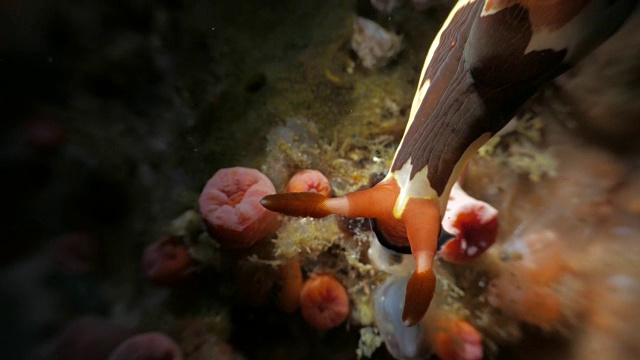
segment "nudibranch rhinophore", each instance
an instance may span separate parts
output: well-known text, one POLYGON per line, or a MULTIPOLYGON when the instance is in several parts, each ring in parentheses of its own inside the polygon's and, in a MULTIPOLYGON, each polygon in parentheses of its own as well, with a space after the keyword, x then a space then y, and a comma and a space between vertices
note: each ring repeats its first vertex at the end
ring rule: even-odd
POLYGON ((636 5, 637 0, 460 0, 455 5, 428 51, 403 137, 386 178, 371 189, 350 193, 340 197, 328 198, 316 193, 287 193, 267 196, 260 202, 267 208, 287 215, 321 217, 331 214, 375 218, 379 231, 394 248, 408 245, 417 265, 407 285, 403 315, 405 325, 412 326, 422 318, 428 307, 434 292, 436 279, 431 267, 441 227, 441 219, 452 187, 466 163, 476 150, 512 118, 520 106, 544 84, 564 72, 608 37, 619 27, 636 5))

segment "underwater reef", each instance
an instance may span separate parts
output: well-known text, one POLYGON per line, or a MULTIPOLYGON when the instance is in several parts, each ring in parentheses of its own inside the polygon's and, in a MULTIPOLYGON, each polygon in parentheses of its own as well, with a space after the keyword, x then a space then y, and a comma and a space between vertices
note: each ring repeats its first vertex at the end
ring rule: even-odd
POLYGON ((436 283, 431 304, 423 318, 410 328, 402 321, 407 285, 416 265, 413 257, 387 241, 371 219, 331 215, 321 218, 285 216, 265 209, 260 201, 273 194, 334 198, 373 187, 385 178, 403 137, 426 52, 455 3, 451 1, 236 1, 137 1, 116 5, 97 1, 52 3, 29 0, 0 3, 0 98, 3 113, 2 172, 8 185, 2 223, 7 245, 0 270, 3 327, 2 354, 11 359, 601 359, 640 359, 637 331, 640 320, 640 107, 640 12, 637 8, 619 31, 574 68, 539 90, 496 135, 474 154, 451 191, 442 221, 444 231, 432 264, 436 283))

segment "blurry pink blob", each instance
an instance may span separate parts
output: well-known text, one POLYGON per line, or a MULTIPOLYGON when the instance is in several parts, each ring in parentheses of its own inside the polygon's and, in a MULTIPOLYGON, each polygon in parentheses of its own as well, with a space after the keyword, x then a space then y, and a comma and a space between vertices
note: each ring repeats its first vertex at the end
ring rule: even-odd
POLYGON ((302 170, 294 174, 289 181, 287 185, 286 192, 315 192, 328 197, 331 195, 331 187, 328 179, 318 170, 306 169, 307 170, 302 170))
POLYGON ((199 208, 208 230, 212 237, 224 247, 231 249, 242 249, 247 248, 275 232, 280 227, 280 219, 279 215, 266 209, 259 202, 264 196, 276 193, 274 185, 265 175, 255 169, 239 167, 220 169, 206 184, 199 198, 199 208))
POLYGON ((483 358, 483 351, 482 338, 479 332, 472 325, 465 321, 460 319, 453 319, 447 320, 441 319, 438 323, 438 329, 432 341, 435 352, 441 360, 479 360, 483 358))
POLYGON ((555 326, 560 324, 563 318, 563 310, 559 295, 549 288, 533 285, 527 282, 525 278, 520 274, 513 273, 492 280, 489 284, 487 291, 487 299, 490 305, 500 309, 507 315, 518 319, 530 324, 549 330, 555 326))
POLYGON ((143 277, 151 283, 158 286, 175 286, 182 280, 193 264, 187 248, 180 239, 167 235, 155 242, 148 245, 143 254, 142 259, 142 269, 143 277))
POLYGON ((564 311, 568 309, 564 305, 562 299, 568 297, 570 293, 564 286, 565 291, 558 291, 558 287, 553 285, 564 275, 573 271, 566 258, 567 251, 561 237, 554 231, 544 228, 531 230, 521 235, 517 235, 509 239, 503 249, 503 253, 512 254, 501 265, 500 275, 492 279, 488 286, 486 295, 489 304, 500 309, 507 315, 548 330, 560 325, 564 320, 564 311))
POLYGON ((490 205, 471 197, 456 183, 452 189, 448 204, 442 224, 444 229, 456 237, 442 246, 438 254, 446 261, 454 263, 466 263, 478 257, 495 242, 498 230, 498 211, 490 205))
POLYGON ((29 119, 24 126, 23 133, 25 141, 31 145, 39 149, 52 149, 61 145, 66 141, 66 132, 62 124, 56 119, 45 117, 29 119))
POLYGON ((109 356, 107 360, 182 360, 183 356, 180 348, 174 340, 165 334, 158 332, 149 332, 136 335, 128 339, 119 345, 109 356))
POLYGON ((83 360, 87 359, 98 360, 102 360, 106 359, 115 347, 130 336, 133 336, 133 331, 124 327, 114 324, 103 318, 91 316, 85 316, 71 322, 56 338, 54 347, 50 359, 77 360, 83 360))
POLYGON ((53 251, 54 264, 67 274, 81 274, 92 270, 95 266, 98 250, 96 241, 89 233, 83 232, 66 233, 54 240, 53 251))

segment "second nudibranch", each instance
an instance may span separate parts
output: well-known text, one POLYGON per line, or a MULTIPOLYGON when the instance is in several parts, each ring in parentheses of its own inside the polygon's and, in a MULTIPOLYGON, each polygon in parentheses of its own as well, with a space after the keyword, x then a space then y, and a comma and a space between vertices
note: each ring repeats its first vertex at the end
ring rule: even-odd
POLYGON ((371 189, 351 193, 331 199, 316 193, 287 193, 267 196, 260 202, 267 208, 287 215, 318 217, 337 214, 353 217, 375 218, 378 231, 393 248, 409 246, 416 263, 415 270, 408 282, 402 319, 406 326, 414 325, 423 317, 432 299, 436 282, 432 266, 443 215, 452 186, 470 157, 514 116, 519 107, 539 89, 540 85, 556 77, 588 53, 616 30, 635 6, 638 0, 564 0, 560 1, 510 0, 460 0, 456 4, 429 49, 403 137, 386 178, 371 189))

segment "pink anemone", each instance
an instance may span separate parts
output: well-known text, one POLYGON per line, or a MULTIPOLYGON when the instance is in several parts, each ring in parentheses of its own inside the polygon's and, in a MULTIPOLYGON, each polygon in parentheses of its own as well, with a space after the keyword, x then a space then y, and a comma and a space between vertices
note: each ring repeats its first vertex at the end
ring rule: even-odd
POLYGON ((88 358, 95 359, 106 359, 113 350, 121 343, 134 334, 133 331, 127 328, 113 323, 104 318, 92 316, 83 316, 72 321, 56 336, 51 354, 45 358, 55 359, 76 360, 84 360, 88 358))
POLYGON ((142 259, 142 270, 144 278, 153 284, 159 286, 175 286, 180 282, 192 267, 193 262, 187 248, 180 239, 169 235, 168 234, 155 242, 148 245, 143 254, 142 259))
POLYGON ((211 236, 220 243, 223 247, 231 249, 244 249, 267 237, 276 231, 280 225, 280 219, 277 213, 267 210, 259 202, 264 196, 276 193, 273 183, 265 175, 255 169, 239 167, 220 169, 206 184, 199 198, 199 206, 201 215, 211 236))
POLYGON ((53 256, 55 264, 64 272, 68 274, 81 274, 86 273, 94 269, 97 261, 98 251, 98 245, 94 238, 89 234, 85 232, 74 232, 65 234, 54 240, 54 252, 53 256))
POLYGON ((168 336, 159 332, 149 332, 136 335, 126 340, 122 343, 112 352, 107 360, 183 360, 182 351, 176 342, 168 336))
POLYGON ((66 139, 66 130, 59 120, 47 117, 39 117, 28 120, 25 125, 23 131, 23 136, 26 142, 36 148, 46 150, 55 148, 65 143, 66 139))

